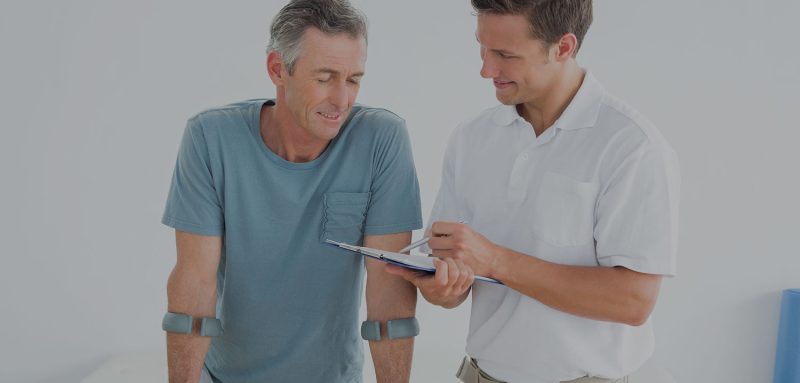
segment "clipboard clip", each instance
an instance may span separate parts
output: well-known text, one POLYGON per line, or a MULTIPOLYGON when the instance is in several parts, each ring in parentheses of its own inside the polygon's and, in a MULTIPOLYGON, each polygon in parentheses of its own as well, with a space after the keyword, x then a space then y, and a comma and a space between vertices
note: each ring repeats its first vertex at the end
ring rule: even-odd
POLYGON ((384 259, 383 253, 373 251, 357 246, 339 242, 333 241, 329 239, 325 239, 325 242, 345 249, 366 255, 372 257, 377 258, 384 259))

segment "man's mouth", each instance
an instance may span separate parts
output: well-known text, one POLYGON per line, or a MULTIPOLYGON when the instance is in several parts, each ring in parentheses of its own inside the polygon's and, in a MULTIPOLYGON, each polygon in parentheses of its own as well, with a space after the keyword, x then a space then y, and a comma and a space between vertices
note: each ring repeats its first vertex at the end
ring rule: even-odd
POLYGON ((331 121, 338 121, 341 117, 344 114, 340 112, 332 112, 328 113, 322 112, 316 112, 325 119, 331 121))
POLYGON ((509 81, 493 80, 493 82, 496 88, 500 89, 504 89, 509 87, 513 85, 514 83, 513 81, 509 81))

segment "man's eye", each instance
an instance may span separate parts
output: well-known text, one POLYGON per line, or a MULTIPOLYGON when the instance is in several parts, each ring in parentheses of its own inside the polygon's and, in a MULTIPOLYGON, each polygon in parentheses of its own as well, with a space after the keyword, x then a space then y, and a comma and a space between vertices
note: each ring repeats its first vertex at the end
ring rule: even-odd
POLYGON ((348 81, 348 82, 354 85, 359 85, 360 81, 361 80, 351 79, 349 80, 348 81))
POLYGON ((325 78, 323 79, 318 79, 316 80, 320 83, 326 83, 330 81, 330 78, 325 78))

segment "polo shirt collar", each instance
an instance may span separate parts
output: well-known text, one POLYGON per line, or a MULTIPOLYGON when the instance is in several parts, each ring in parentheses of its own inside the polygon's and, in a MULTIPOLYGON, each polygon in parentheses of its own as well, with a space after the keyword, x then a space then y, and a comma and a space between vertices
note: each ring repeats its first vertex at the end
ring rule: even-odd
POLYGON ((499 126, 507 126, 513 124, 516 120, 524 121, 524 119, 519 115, 515 105, 500 105, 495 111, 493 117, 494 122, 499 126))
MULTIPOLYGON (((553 127, 563 130, 574 130, 594 126, 597 120, 598 114, 604 97, 605 91, 601 84, 597 81, 591 73, 587 71, 585 74, 584 79, 578 91, 553 127)), ((510 125, 518 120, 525 121, 518 113, 515 105, 500 105, 495 112, 493 116, 493 120, 497 125, 504 126, 510 125)))
POLYGON ((605 91, 601 84, 596 80, 592 74, 587 71, 582 84, 570 103, 556 122, 554 126, 562 130, 575 130, 594 126, 597 120, 600 108, 602 104, 605 91))

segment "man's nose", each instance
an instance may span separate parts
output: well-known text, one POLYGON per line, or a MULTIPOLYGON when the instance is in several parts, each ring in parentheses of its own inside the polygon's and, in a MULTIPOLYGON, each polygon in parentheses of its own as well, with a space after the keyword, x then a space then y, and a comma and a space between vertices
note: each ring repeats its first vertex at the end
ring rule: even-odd
POLYGON ((349 98, 349 92, 346 84, 342 83, 337 85, 333 87, 329 96, 330 102, 336 107, 340 110, 346 109, 348 104, 349 98))
POLYGON ((490 59, 488 59, 484 56, 480 73, 481 77, 489 79, 489 78, 493 78, 497 77, 497 69, 493 64, 490 59))

